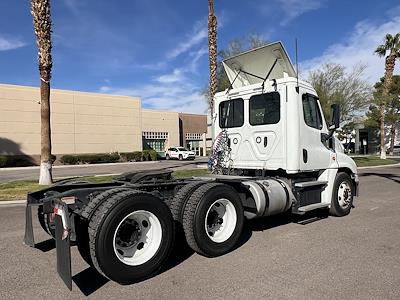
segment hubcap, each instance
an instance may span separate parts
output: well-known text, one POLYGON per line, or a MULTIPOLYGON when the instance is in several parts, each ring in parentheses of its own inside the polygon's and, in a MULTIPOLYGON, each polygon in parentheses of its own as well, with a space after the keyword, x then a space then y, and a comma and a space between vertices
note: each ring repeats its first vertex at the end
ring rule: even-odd
POLYGON ((237 221, 237 217, 235 208, 233 204, 227 199, 222 198, 215 201, 210 207, 207 212, 205 220, 205 229, 208 236, 211 240, 217 243, 221 243, 229 239, 233 233, 235 229, 237 221))
POLYGON ((114 252, 120 261, 128 265, 140 265, 150 260, 155 255, 161 244, 162 236, 162 230, 160 222, 154 214, 148 211, 141 210, 133 212, 128 215, 120 222, 115 231, 113 241, 114 252))
POLYGON ((344 209, 348 207, 350 205, 352 197, 352 190, 350 185, 347 181, 343 181, 339 186, 338 191, 338 200, 340 207, 344 208, 344 209))

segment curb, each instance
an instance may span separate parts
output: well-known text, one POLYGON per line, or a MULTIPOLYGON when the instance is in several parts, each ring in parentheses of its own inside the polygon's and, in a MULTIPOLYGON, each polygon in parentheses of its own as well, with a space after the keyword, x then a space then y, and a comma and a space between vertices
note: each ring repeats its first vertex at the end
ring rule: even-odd
POLYGON ((26 204, 26 200, 12 200, 8 201, 0 201, 0 207, 2 206, 19 205, 24 205, 26 204))
POLYGON ((367 169, 382 168, 387 167, 391 167, 400 166, 400 163, 395 163, 397 164, 389 164, 385 165, 371 166, 361 167, 357 167, 358 170, 367 169))
MULTIPOLYGON (((152 164, 162 162, 160 161, 148 161, 144 162, 130 162, 110 163, 90 164, 70 165, 64 165, 52 166, 53 169, 72 168, 77 168, 91 166, 106 166, 123 165, 127 165, 148 164, 152 164)), ((35 170, 35 169, 39 170, 41 166, 32 166, 28 167, 16 167, 0 168, 0 172, 3 171, 24 170, 35 170)))

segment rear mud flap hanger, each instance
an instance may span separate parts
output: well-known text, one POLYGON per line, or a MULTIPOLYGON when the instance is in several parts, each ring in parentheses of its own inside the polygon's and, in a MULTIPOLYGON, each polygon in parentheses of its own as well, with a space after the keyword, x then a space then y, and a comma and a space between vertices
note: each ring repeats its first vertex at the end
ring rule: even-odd
MULTIPOLYGON (((71 228, 68 213, 68 205, 60 200, 52 200, 44 203, 44 211, 48 213, 54 212, 55 232, 56 251, 57 261, 57 271, 59 275, 68 288, 72 290, 71 256, 70 245, 71 228)), ((36 205, 32 205, 28 203, 26 207, 26 221, 24 243, 32 247, 35 247, 32 218, 32 206, 38 206, 36 205)))

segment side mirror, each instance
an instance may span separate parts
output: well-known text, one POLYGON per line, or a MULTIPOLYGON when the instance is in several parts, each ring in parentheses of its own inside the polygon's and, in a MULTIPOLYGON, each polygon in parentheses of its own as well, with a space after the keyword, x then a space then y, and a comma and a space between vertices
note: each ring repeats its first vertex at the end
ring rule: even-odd
POLYGON ((340 108, 339 104, 332 104, 331 107, 331 120, 330 129, 336 129, 340 127, 340 108))

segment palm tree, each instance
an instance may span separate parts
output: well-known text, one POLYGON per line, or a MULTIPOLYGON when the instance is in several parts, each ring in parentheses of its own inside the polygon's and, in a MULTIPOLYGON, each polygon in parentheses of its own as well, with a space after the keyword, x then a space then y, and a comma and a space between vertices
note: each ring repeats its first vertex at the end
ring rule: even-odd
POLYGON ((41 160, 39 184, 52 184, 52 168, 51 145, 50 111, 50 86, 52 63, 51 48, 52 50, 51 33, 51 25, 50 0, 31 0, 31 12, 33 19, 34 30, 36 37, 36 41, 38 49, 38 61, 41 86, 40 84, 41 104, 41 160))
POLYGON ((209 106, 211 113, 212 117, 214 107, 213 98, 217 90, 217 19, 214 13, 214 7, 213 0, 208 0, 209 13, 208 18, 208 32, 209 54, 210 81, 209 84, 210 85, 209 92, 209 106))
POLYGON ((380 114, 381 118, 380 123, 380 141, 381 159, 386 159, 385 142, 385 127, 384 129, 385 119, 386 97, 388 97, 390 88, 392 84, 394 68, 395 68, 396 59, 400 57, 400 32, 395 35, 387 34, 384 40, 384 44, 379 45, 375 51, 379 56, 384 57, 386 56, 385 60, 385 71, 383 87, 383 96, 380 102, 380 114), (387 52, 388 54, 386 57, 387 52))

